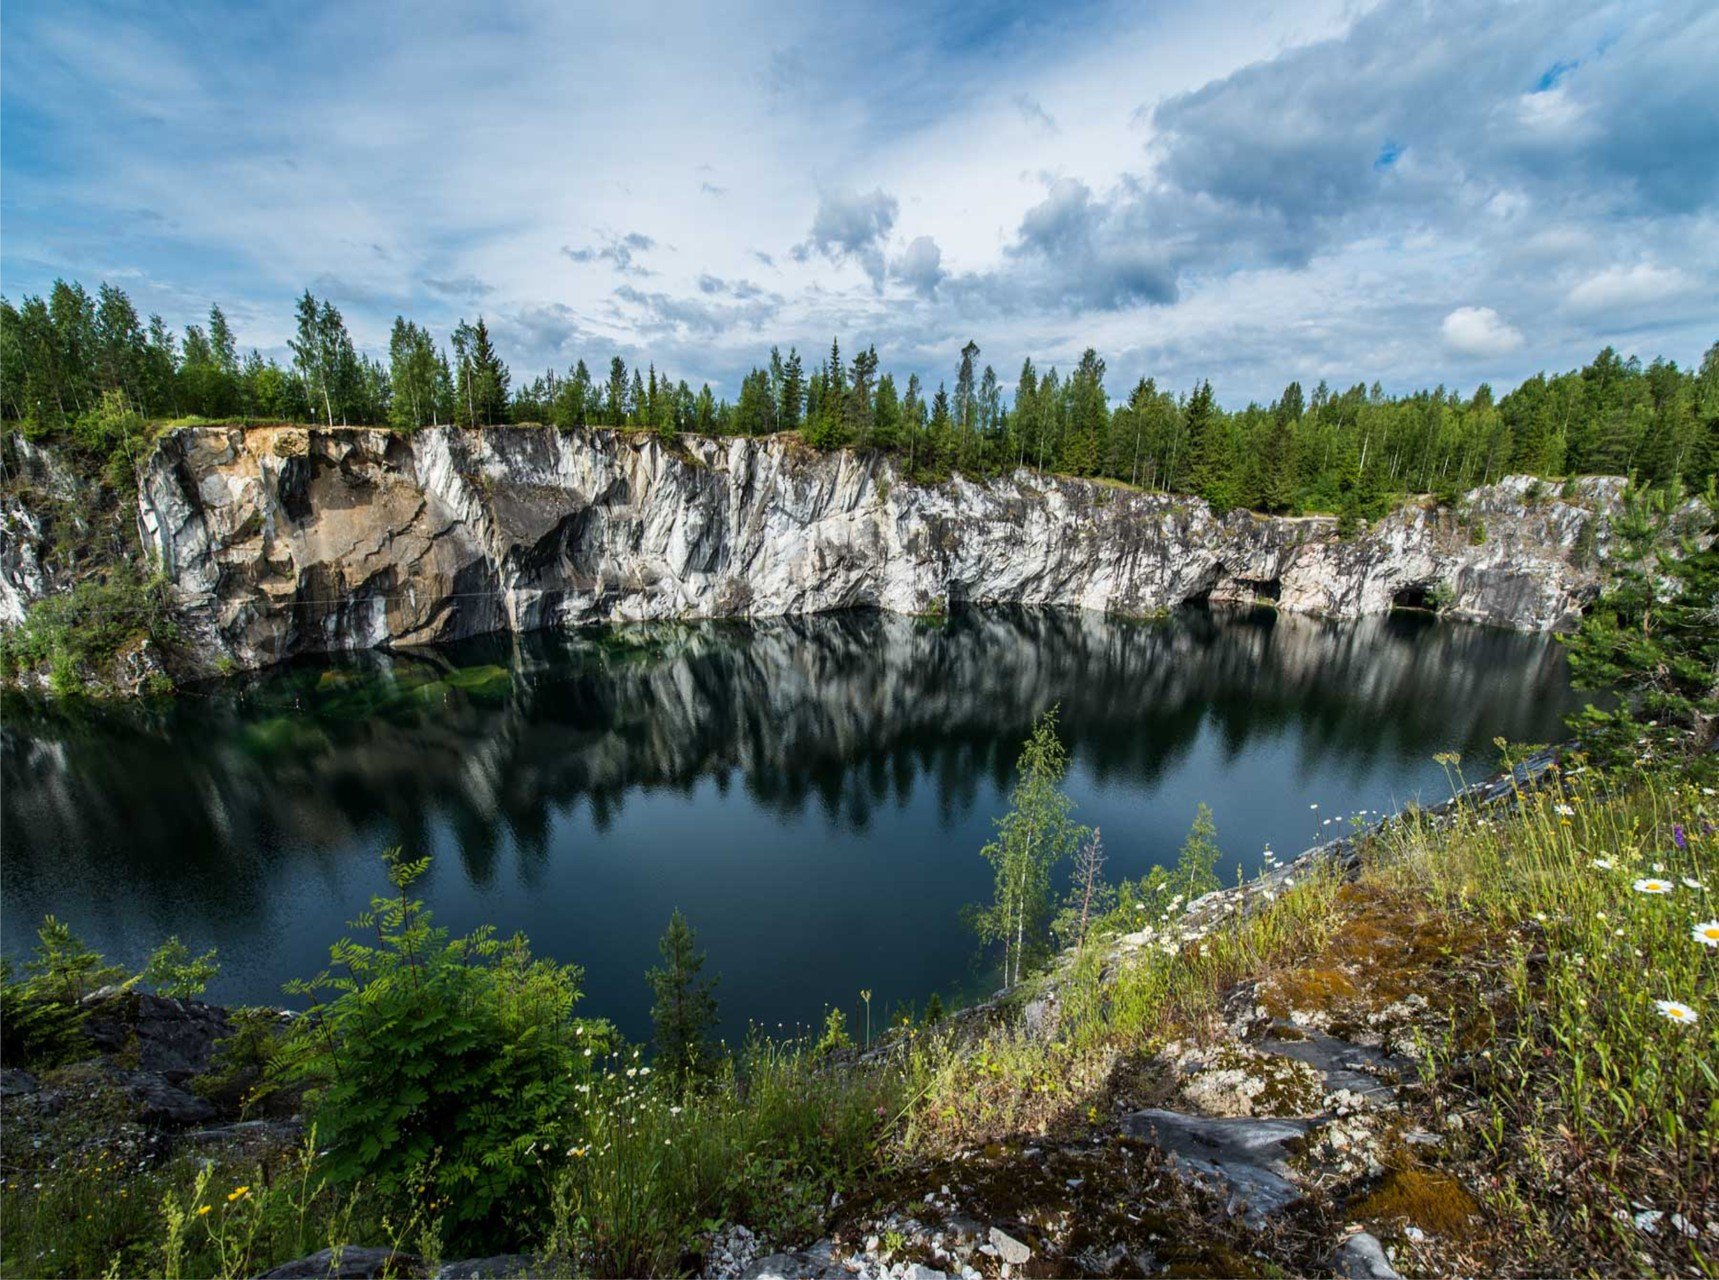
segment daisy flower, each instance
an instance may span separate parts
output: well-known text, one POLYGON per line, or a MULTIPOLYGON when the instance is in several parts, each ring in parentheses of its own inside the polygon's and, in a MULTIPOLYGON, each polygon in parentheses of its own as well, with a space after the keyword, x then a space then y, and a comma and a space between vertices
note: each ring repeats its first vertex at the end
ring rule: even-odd
POLYGON ((1694 1025, 1698 1020, 1696 1012, 1690 1007, 1677 1001, 1667 1000, 1658 1000, 1654 1002, 1659 1013, 1670 1021, 1681 1024, 1694 1025))
POLYGON ((1614 859, 1607 857, 1592 858, 1591 864, 1594 868, 1607 871, 1615 869, 1617 864, 1614 859))
POLYGON ((1658 895, 1668 894, 1672 892, 1675 886, 1668 880, 1650 877, 1636 880, 1633 884, 1634 890, 1639 893, 1658 895))
POLYGON ((1719 948, 1719 920, 1712 920, 1695 924, 1690 931, 1692 939, 1711 948, 1719 948))

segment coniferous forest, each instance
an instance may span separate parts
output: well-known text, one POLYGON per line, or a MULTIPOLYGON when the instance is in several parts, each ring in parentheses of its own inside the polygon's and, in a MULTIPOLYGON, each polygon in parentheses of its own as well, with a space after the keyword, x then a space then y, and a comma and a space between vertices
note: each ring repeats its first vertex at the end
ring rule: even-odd
POLYGON ((1106 385, 1106 361, 1090 347, 1067 371, 1025 360, 1010 388, 973 341, 959 351, 952 378, 929 387, 916 373, 899 383, 871 345, 847 355, 837 341, 816 361, 776 348, 743 378, 736 401, 614 356, 594 372, 585 360, 526 379, 512 376, 482 318, 455 326, 445 349, 425 327, 400 317, 394 321, 386 362, 358 351, 335 304, 306 292, 298 301, 289 365, 241 350, 220 307, 178 335, 157 315, 142 318, 122 288, 60 282, 44 297, 0 302, 0 413, 32 435, 61 435, 96 453, 126 452, 156 424, 186 419, 314 422, 413 429, 436 424, 630 427, 672 438, 683 432, 749 436, 794 431, 815 448, 881 449, 897 455, 914 478, 994 474, 1024 467, 1200 496, 1218 507, 1374 517, 1402 494, 1449 496, 1510 473, 1631 475, 1644 485, 1709 486, 1719 465, 1719 342, 1693 370, 1659 357, 1648 363, 1605 347, 1582 369, 1536 375, 1500 397, 1485 383, 1466 396, 1446 387, 1388 396, 1376 381, 1339 388, 1290 382, 1273 402, 1225 410, 1209 380, 1177 389, 1144 377, 1124 391, 1106 385))

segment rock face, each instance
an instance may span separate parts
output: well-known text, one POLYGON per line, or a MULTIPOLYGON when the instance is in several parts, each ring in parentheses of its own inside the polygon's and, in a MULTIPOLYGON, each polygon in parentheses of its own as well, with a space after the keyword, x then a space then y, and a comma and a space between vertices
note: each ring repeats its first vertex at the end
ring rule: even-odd
POLYGON ((1022 473, 990 483, 905 484, 887 457, 810 451, 789 438, 693 438, 675 445, 605 430, 565 433, 538 428, 428 429, 407 437, 370 429, 184 428, 164 434, 140 481, 140 526, 174 584, 202 648, 252 667, 300 653, 445 641, 481 633, 611 621, 799 614, 858 606, 921 614, 961 602, 1070 606, 1126 614, 1152 614, 1192 600, 1273 600, 1283 609, 1347 618, 1384 612, 1397 604, 1437 605, 1448 615, 1533 631, 1570 626, 1599 582, 1619 479, 1581 479, 1555 497, 1525 477, 1475 491, 1455 510, 1407 506, 1360 535, 1340 538, 1335 519, 1216 515, 1199 500, 1022 473))

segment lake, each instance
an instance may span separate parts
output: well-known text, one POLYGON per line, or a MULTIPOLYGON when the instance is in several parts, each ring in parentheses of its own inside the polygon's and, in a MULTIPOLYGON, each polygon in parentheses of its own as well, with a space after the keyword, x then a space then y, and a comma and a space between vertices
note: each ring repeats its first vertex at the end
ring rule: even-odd
POLYGON ((972 997, 992 985, 959 910, 990 895, 990 871, 978 853, 1006 805, 1014 758, 1036 715, 1055 704, 1073 760, 1068 786, 1080 821, 1102 826, 1112 877, 1138 875, 1174 856, 1201 799, 1214 809, 1228 876, 1258 869, 1265 845, 1288 854, 1334 834, 1344 815, 1449 795, 1436 751, 1459 750, 1472 779, 1496 764, 1494 740, 1549 742, 1579 704, 1555 641, 1400 614, 1348 624, 1262 612, 1182 611, 1165 620, 1129 621, 1069 611, 964 610, 935 621, 864 612, 756 622, 655 625, 477 640, 440 650, 352 655, 290 666, 152 703, 105 707, 9 699, 0 731, 0 939, 9 955, 27 951, 41 914, 55 912, 100 950, 134 964, 168 933, 221 954, 211 1000, 279 1003, 281 982, 318 971, 345 921, 385 887, 378 852, 391 844, 434 856, 422 890, 442 925, 527 932, 538 951, 586 967, 586 1014, 609 1016, 635 1038, 649 1034, 647 971, 671 910, 683 907, 718 973, 724 1035, 816 1022, 829 1002, 859 1014, 858 990, 873 989, 875 1018, 897 1002, 972 997))

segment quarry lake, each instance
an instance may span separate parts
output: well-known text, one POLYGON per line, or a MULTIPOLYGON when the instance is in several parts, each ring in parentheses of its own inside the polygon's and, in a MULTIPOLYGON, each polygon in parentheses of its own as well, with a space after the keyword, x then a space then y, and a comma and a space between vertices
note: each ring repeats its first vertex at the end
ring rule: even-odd
POLYGON ((3 947, 24 953, 42 914, 57 913, 96 947, 131 965, 168 934, 221 954, 212 1000, 279 1004, 283 980, 319 971, 345 922, 386 886, 378 853, 391 844, 434 856, 422 891, 444 926, 527 932, 537 950, 586 967, 586 1014, 611 1016, 631 1036, 649 1034, 646 971, 671 910, 684 908, 719 974, 724 1034, 814 1022, 831 1002, 859 1016, 858 991, 872 989, 874 1017, 900 1002, 971 997, 991 985, 959 911, 990 896, 990 870, 978 853, 1006 805, 1013 762, 1036 714, 1058 704, 1079 821, 1102 826, 1112 879, 1173 859, 1201 799, 1214 809, 1228 877, 1257 870, 1266 844, 1286 854, 1333 835, 1345 815, 1449 794, 1436 751, 1459 750, 1471 779, 1495 766, 1494 738, 1548 742, 1578 703, 1554 640, 1399 615, 1346 624, 1278 614, 1185 611, 1159 621, 1125 621, 1076 612, 967 610, 933 621, 864 612, 752 623, 656 625, 478 640, 442 650, 340 657, 204 687, 172 700, 111 706, 8 701, 0 736, 3 947))

